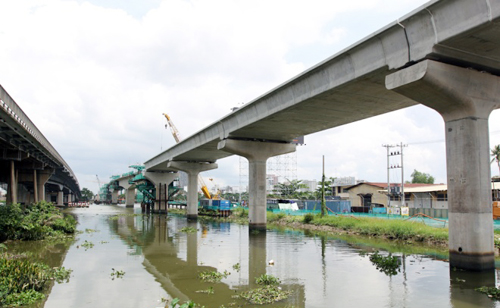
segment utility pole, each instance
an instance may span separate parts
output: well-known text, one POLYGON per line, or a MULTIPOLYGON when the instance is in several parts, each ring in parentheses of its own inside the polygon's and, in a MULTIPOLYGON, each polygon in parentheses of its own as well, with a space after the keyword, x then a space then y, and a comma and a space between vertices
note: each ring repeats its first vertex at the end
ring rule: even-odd
POLYGON ((322 179, 322 193, 321 210, 321 216, 324 216, 326 213, 326 209, 325 192, 325 174, 324 170, 325 166, 324 161, 324 154, 323 157, 323 162, 322 179))
POLYGON ((389 161, 390 155, 390 151, 389 153, 390 148, 394 147, 395 146, 386 144, 381 146, 386 147, 387 151, 387 183, 388 201, 388 205, 386 206, 390 207, 391 201, 391 196, 390 177, 390 159, 389 161))
POLYGON ((390 169, 401 169, 401 206, 405 205, 404 182, 404 175, 403 152, 403 148, 407 146, 408 145, 404 145, 402 142, 398 145, 384 145, 382 146, 387 148, 387 169, 388 187, 389 199, 388 206, 390 206, 390 178, 389 180, 390 169), (400 164, 396 165, 390 165, 390 156, 400 156, 400 164), (389 149, 395 147, 399 147, 399 151, 390 152, 389 149))
POLYGON ((405 206, 405 201, 404 184, 404 174, 403 155, 403 148, 407 146, 408 145, 403 145, 402 141, 399 146, 400 146, 401 164, 401 199, 402 201, 401 206, 405 206))

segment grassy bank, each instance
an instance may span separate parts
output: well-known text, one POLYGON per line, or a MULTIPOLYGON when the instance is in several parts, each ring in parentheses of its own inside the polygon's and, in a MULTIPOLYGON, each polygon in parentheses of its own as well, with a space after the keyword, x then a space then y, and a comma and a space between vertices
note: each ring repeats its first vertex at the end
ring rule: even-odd
MULTIPOLYGON (((280 227, 284 227, 317 231, 337 234, 356 235, 400 241, 408 244, 416 242, 434 246, 439 246, 443 247, 448 245, 448 228, 436 228, 417 221, 412 221, 393 219, 388 219, 335 215, 331 215, 322 217, 318 214, 307 214, 303 216, 295 216, 278 213, 267 212, 267 220, 268 224, 280 227)), ((200 220, 205 221, 228 221, 243 224, 248 224, 248 209, 238 208, 233 211, 232 216, 219 218, 214 216, 200 216, 200 220)), ((500 248, 500 230, 495 230, 494 235, 495 248, 500 248)), ((186 211, 177 209, 169 212, 179 215, 185 215, 186 211)))
POLYGON ((289 216, 281 214, 268 213, 267 219, 269 223, 280 225, 287 225, 292 227, 310 229, 345 234, 352 234, 410 242, 420 242, 428 244, 443 246, 447 244, 448 236, 448 229, 431 227, 419 222, 414 222, 402 220, 395 220, 346 216, 335 215, 322 217, 319 215, 307 214, 303 216, 289 216))

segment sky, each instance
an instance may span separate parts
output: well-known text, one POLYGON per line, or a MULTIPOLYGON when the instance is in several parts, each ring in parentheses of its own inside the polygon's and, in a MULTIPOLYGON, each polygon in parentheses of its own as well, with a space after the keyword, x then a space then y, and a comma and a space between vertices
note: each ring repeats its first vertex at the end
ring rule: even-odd
MULTIPOLYGON (((109 181, 110 176, 130 171, 129 165, 142 163, 175 144, 162 113, 168 113, 184 138, 225 116, 231 109, 254 99, 426 3, 422 0, 272 0, 140 0, 28 0, 18 1, 0 0, 0 68, 0 83, 48 139, 75 172, 81 186, 97 192, 97 174, 101 183, 109 181)), ((327 177, 354 177, 360 181, 387 182, 387 153, 382 144, 404 144, 404 180, 409 180, 414 169, 434 176, 437 183, 446 183, 444 123, 440 115, 432 109, 420 105, 306 136, 305 145, 297 148, 297 178, 303 180, 320 180, 322 171, 322 156, 325 156, 325 172, 327 177)), ((220 186, 239 186, 239 159, 235 156, 218 161, 219 169, 202 174, 220 186)), ((500 111, 494 111, 490 117, 490 148, 500 143, 500 111)), ((391 181, 401 181, 401 169, 391 171, 391 181)), ((492 175, 498 175, 498 166, 492 164, 492 175)))

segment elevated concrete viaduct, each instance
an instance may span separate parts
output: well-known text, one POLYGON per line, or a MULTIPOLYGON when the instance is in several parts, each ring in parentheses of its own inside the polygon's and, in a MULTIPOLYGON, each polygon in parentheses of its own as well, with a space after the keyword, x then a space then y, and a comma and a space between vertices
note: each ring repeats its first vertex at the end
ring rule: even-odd
MULTIPOLYGON (((474 270, 488 270, 494 268, 492 212, 489 188, 490 175, 488 149, 488 117, 490 112, 498 107, 500 64, 500 0, 438 0, 432 1, 272 90, 145 162, 146 170, 170 170, 171 162, 215 163, 219 159, 235 154, 251 157, 252 153, 245 150, 244 143, 255 143, 279 145, 290 144, 295 137, 309 134, 421 103, 435 109, 442 115, 446 125, 447 164, 449 195, 450 266, 474 270)), ((257 209, 264 207, 265 198, 259 197, 259 189, 251 191, 251 212, 260 213, 257 209)), ((265 176, 261 174, 249 179, 256 187, 265 186, 265 176)), ((265 215, 258 214, 255 223, 265 227, 265 215)), ((257 160, 262 164, 266 157, 257 160)), ((255 165, 254 170, 263 170, 255 165)))
POLYGON ((8 184, 7 203, 31 203, 43 200, 57 202, 58 205, 63 205, 63 198, 62 193, 66 195, 67 200, 74 201, 71 199, 81 197, 78 180, 69 166, 55 149, 6 91, 0 85, 0 183, 8 184))

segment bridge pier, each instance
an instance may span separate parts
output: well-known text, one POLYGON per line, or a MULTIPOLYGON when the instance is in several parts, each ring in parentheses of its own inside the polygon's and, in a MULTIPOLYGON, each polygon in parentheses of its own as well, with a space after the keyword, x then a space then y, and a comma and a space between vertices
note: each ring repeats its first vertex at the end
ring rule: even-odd
POLYGON ((488 120, 491 111, 500 107, 500 78, 492 75, 429 60, 428 59, 386 77, 386 87, 392 90, 438 111, 445 120, 449 219, 449 244, 450 266, 467 270, 482 271, 494 269, 494 244, 493 231, 488 120))
POLYGON ((144 175, 149 181, 155 185, 156 189, 156 197, 155 195, 156 200, 162 200, 161 202, 158 201, 154 203, 153 213, 166 213, 167 211, 168 203, 167 205, 168 200, 163 200, 160 196, 161 191, 160 186, 164 184, 168 187, 178 176, 177 172, 156 172, 146 171, 144 175), (164 210, 162 210, 162 205, 164 206, 164 210))
POLYGON ((17 173, 15 168, 15 164, 14 160, 11 160, 10 163, 9 184, 6 200, 7 204, 14 204, 18 202, 17 196, 18 184, 17 177, 17 173))
POLYGON ((64 207, 64 199, 63 186, 61 185, 59 185, 59 191, 57 193, 57 204, 55 204, 59 207, 64 207))
POLYGON ((113 191, 111 193, 112 197, 111 200, 111 204, 116 205, 118 204, 118 200, 119 190, 117 189, 113 189, 113 191))
POLYGON ((188 220, 193 220, 197 219, 198 213, 198 177, 200 172, 211 170, 216 168, 219 166, 215 163, 210 163, 188 162, 172 161, 167 164, 168 168, 180 171, 185 171, 188 175, 188 180, 187 203, 187 216, 188 220))
POLYGON ((249 163, 249 225, 250 229, 265 230, 267 217, 266 180, 266 167, 267 159, 274 156, 290 153, 295 151, 297 145, 286 143, 248 141, 227 139, 219 142, 217 149, 242 156, 248 159, 249 163))
POLYGON ((43 170, 39 170, 39 172, 34 171, 35 176, 37 180, 34 184, 37 188, 35 191, 35 202, 42 201, 46 200, 46 194, 45 185, 51 176, 54 174, 55 170, 53 169, 47 169, 43 170))

